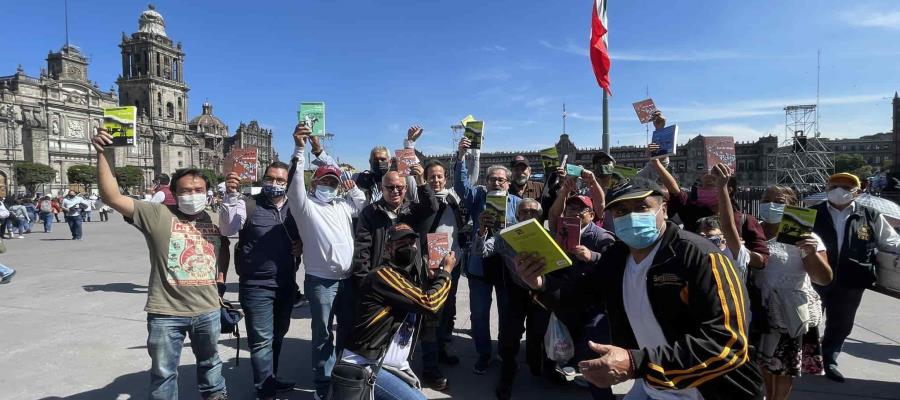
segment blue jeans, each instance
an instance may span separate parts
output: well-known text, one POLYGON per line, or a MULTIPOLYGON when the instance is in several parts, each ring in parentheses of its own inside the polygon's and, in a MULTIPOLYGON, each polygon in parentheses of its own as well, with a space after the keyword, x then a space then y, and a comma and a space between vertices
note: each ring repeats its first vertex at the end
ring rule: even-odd
POLYGON ((4 278, 13 273, 15 271, 14 270, 2 264, 0 264, 0 278, 4 278))
POLYGON ((40 212, 40 217, 43 221, 44 227, 44 231, 47 232, 51 232, 53 222, 52 213, 48 212, 40 212))
POLYGON ((335 349, 341 350, 353 326, 354 290, 352 279, 336 280, 320 278, 306 273, 304 281, 304 291, 309 301, 311 320, 311 364, 315 389, 321 398, 325 398, 329 389, 331 371, 336 360, 335 349), (339 327, 335 343, 335 336, 332 330, 332 324, 336 317, 339 327))
POLYGON ((388 371, 381 369, 377 376, 374 391, 374 400, 422 400, 426 399, 423 393, 419 390, 411 386, 406 382, 388 371))
POLYGON ((66 216, 66 220, 69 226, 73 239, 82 239, 82 225, 83 221, 81 215, 77 216, 66 216))
POLYGON ((490 357, 492 353, 492 347, 490 329, 490 311, 492 303, 492 293, 494 285, 479 277, 470 276, 469 281, 469 296, 471 312, 471 323, 472 337, 475 343, 476 351, 480 357, 490 357))
POLYGON ((92 212, 93 211, 84 210, 81 215, 83 222, 91 222, 92 212))
POLYGON ((179 361, 185 337, 190 337, 192 350, 197 360, 197 372, 198 388, 203 398, 207 398, 214 394, 226 392, 226 383, 221 373, 222 363, 218 356, 217 347, 220 330, 220 311, 216 311, 194 317, 184 317, 155 314, 148 314, 147 321, 148 335, 147 346, 152 362, 151 370, 150 399, 157 400, 179 399, 177 382, 179 361))
POLYGON ((283 340, 289 328, 295 291, 295 287, 282 288, 240 284, 239 290, 239 300, 244 311, 248 345, 250 351, 254 385, 258 397, 270 397, 276 394, 275 382, 277 374, 279 357, 283 340))

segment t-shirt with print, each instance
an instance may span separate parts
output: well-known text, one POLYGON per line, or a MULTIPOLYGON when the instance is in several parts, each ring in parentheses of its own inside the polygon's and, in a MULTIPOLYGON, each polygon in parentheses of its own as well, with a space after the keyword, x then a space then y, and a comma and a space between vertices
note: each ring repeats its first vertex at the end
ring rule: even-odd
POLYGON ((216 260, 222 240, 215 219, 205 210, 198 219, 193 221, 179 220, 166 205, 135 200, 134 207, 133 223, 144 235, 149 249, 151 268, 147 300, 145 311, 149 313, 179 316, 196 316, 219 310, 220 302, 216 284, 217 266, 216 260))

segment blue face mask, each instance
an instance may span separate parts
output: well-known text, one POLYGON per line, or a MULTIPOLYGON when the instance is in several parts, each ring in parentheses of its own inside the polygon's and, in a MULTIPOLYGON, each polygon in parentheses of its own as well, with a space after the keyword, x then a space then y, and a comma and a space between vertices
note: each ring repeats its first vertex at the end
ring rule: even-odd
POLYGON ((332 186, 324 185, 316 185, 315 196, 320 200, 324 202, 329 202, 333 200, 337 195, 337 188, 332 186))
POLYGON ((262 193, 270 199, 278 198, 285 195, 286 189, 286 185, 280 185, 272 183, 267 183, 262 186, 262 193))
POLYGON ((643 249, 648 247, 654 243, 660 235, 660 231, 657 225, 656 218, 661 209, 654 212, 635 212, 613 219, 616 234, 625 244, 634 249, 643 249))
POLYGON ((768 203, 759 203, 759 209, 758 216, 761 221, 771 224, 777 224, 781 222, 784 213, 785 205, 783 204, 767 202, 768 203))

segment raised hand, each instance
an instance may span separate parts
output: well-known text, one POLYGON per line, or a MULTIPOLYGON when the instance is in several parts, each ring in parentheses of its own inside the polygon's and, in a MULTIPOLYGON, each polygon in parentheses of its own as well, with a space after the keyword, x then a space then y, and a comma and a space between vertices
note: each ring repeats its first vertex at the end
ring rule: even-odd
POLYGON ((657 109, 651 116, 651 120, 654 124, 654 128, 657 130, 664 128, 666 125, 666 119, 664 115, 659 111, 657 109))
POLYGON ((729 179, 733 174, 733 172, 730 167, 723 163, 719 163, 713 167, 710 171, 711 175, 715 178, 715 183, 718 188, 726 187, 729 179))
POLYGON ((410 167, 410 173, 415 179, 417 185, 423 185, 425 182, 424 173, 424 169, 421 164, 417 164, 410 167))
POLYGON ((652 157, 654 153, 660 149, 660 148, 659 144, 655 143, 649 143, 647 147, 647 155, 648 157, 652 157))
POLYGON ((98 127, 97 132, 92 138, 91 142, 95 150, 99 153, 103 153, 105 149, 105 146, 111 145, 113 143, 112 136, 102 127, 98 127))
POLYGON ((236 173, 232 172, 227 175, 225 182, 226 192, 232 194, 238 192, 238 188, 240 184, 240 176, 236 173))
POLYGON ((517 273, 524 283, 534 290, 538 290, 542 288, 544 284, 543 271, 545 266, 544 259, 535 253, 522 253, 517 255, 515 260, 517 273))
POLYGON ((594 173, 586 168, 584 168, 581 173, 581 177, 585 183, 586 184, 590 186, 592 186, 596 181, 596 177, 594 173))
POLYGON ((441 263, 441 266, 446 272, 451 273, 455 267, 457 263, 455 252, 449 251, 444 257, 441 263))
POLYGON ((423 132, 423 128, 421 126, 417 125, 412 125, 408 130, 407 135, 407 139, 411 141, 415 141, 421 136, 423 132))
POLYGON ((294 142, 297 147, 304 147, 306 141, 310 139, 311 129, 304 123, 299 123, 295 128, 293 134, 294 142))
POLYGON ((346 179, 348 180, 344 180, 341 184, 345 191, 349 191, 356 187, 356 186, 355 182, 351 179, 346 179))
POLYGON ((460 159, 462 159, 467 151, 469 150, 471 146, 471 142, 468 138, 464 137, 460 140, 458 148, 458 155, 460 159))

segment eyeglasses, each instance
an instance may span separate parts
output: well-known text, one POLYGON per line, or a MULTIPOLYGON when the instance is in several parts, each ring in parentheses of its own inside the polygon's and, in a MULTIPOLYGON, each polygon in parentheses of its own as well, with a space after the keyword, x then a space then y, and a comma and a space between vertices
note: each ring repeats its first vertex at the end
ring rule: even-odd
POLYGON ((406 186, 396 185, 398 186, 388 185, 382 187, 385 192, 395 192, 399 193, 404 191, 406 190, 406 186))
POLYGON ((263 179, 264 182, 269 182, 281 184, 286 184, 289 182, 285 179, 279 178, 275 178, 268 176, 264 176, 263 179))
POLYGON ((487 180, 489 182, 499 183, 500 184, 505 183, 509 180, 508 179, 500 177, 488 177, 487 180))

